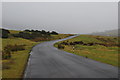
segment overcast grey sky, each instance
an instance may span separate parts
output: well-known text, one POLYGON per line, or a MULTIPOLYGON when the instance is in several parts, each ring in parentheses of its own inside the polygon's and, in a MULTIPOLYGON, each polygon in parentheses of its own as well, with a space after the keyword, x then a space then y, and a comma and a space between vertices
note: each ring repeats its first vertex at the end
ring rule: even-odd
POLYGON ((2 3, 0 1, 0 28, 2 25, 2 3))
POLYGON ((118 9, 117 2, 3 2, 2 5, 2 20, 3 22, 2 27, 4 28, 18 30, 31 29, 48 30, 52 31, 53 30, 57 31, 61 33, 89 33, 94 32, 107 30, 116 29, 118 28, 118 9))

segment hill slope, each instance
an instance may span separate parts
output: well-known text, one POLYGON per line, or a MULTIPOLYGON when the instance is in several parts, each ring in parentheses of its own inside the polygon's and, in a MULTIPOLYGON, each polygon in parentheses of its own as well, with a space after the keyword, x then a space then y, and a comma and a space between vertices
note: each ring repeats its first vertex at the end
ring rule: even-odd
POLYGON ((74 38, 67 40, 55 43, 54 46, 65 51, 78 55, 83 56, 87 58, 88 58, 98 61, 105 63, 112 64, 110 65, 118 66, 118 50, 119 46, 118 39, 117 37, 107 36, 97 36, 93 35, 95 36, 91 35, 81 35, 79 36, 78 36, 74 38))
POLYGON ((92 33, 92 35, 96 35, 109 36, 118 36, 118 32, 120 29, 119 30, 117 29, 113 30, 110 30, 102 32, 96 32, 92 33))

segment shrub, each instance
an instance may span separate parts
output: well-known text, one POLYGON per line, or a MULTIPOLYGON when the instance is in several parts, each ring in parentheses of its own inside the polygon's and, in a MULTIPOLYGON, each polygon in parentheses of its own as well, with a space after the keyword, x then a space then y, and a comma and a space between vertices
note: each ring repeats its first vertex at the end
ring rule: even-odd
POLYGON ((34 39, 39 37, 40 38, 46 38, 50 37, 50 32, 47 32, 43 30, 42 31, 34 30, 29 31, 31 30, 26 30, 21 32, 20 32, 17 34, 11 34, 15 37, 18 37, 26 39, 34 39))
POLYGON ((6 62, 3 62, 2 65, 2 69, 10 69, 12 67, 10 65, 14 64, 14 60, 12 59, 6 62))
POLYGON ((4 49, 4 51, 2 51, 2 59, 10 59, 11 57, 11 51, 7 49, 4 49))
POLYGON ((51 34, 56 35, 58 35, 58 33, 54 31, 52 31, 51 34))
POLYGON ((10 34, 9 30, 5 29, 0 29, 0 37, 4 38, 8 38, 9 36, 9 32, 10 34))
POLYGON ((3 51, 2 52, 2 59, 10 59, 11 57, 11 52, 16 51, 18 51, 25 50, 24 46, 26 45, 18 45, 14 44, 16 45, 9 45, 5 46, 3 51))
POLYGON ((18 51, 25 50, 24 45, 18 45, 14 44, 16 45, 8 45, 4 48, 9 50, 12 51, 18 51))
POLYGON ((58 48, 60 49, 64 49, 64 46, 60 44, 58 44, 58 48))
POLYGON ((67 42, 62 42, 61 44, 65 45, 69 45, 69 43, 67 42))
POLYGON ((10 67, 7 63, 3 63, 2 67, 3 71, 5 69, 10 69, 10 67))

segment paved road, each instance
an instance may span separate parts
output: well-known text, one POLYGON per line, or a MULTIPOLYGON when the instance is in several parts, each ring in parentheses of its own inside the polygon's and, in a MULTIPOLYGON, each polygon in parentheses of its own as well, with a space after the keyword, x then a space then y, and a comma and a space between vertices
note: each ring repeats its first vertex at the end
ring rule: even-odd
POLYGON ((29 59, 28 65, 25 72, 24 78, 117 78, 118 76, 118 71, 117 67, 112 66, 107 64, 102 63, 86 58, 69 53, 61 50, 56 49, 58 48, 53 47, 53 44, 56 42, 68 39, 75 37, 76 36, 71 36, 71 37, 59 40, 44 42, 33 47, 30 58, 29 59))

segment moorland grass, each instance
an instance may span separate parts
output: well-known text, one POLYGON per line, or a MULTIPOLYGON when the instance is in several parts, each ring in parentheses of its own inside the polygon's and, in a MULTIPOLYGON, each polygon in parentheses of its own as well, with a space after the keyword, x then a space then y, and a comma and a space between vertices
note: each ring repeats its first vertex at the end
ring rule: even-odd
POLYGON ((13 38, 9 39, 2 39, 2 45, 3 49, 6 45, 10 44, 11 45, 16 45, 14 44, 21 45, 25 45, 25 50, 20 51, 12 52, 12 56, 11 59, 7 60, 2 60, 3 64, 3 66, 5 66, 6 68, 6 66, 10 68, 8 69, 3 69, 2 72, 2 77, 5 78, 21 78, 23 76, 23 72, 25 68, 27 62, 27 58, 28 60, 30 50, 32 47, 33 46, 37 44, 38 44, 38 43, 30 41, 31 40, 28 40, 20 38, 13 38))
POLYGON ((13 30, 9 30, 10 33, 12 34, 16 34, 20 32, 20 31, 13 30))
MULTIPOLYGON (((29 40, 21 38, 9 37, 11 38, 2 39, 1 37, 0 40, 2 40, 1 44, 3 45, 1 46, 0 47, 2 47, 0 50, 1 51, 6 47, 4 46, 11 45, 25 45, 25 50, 12 52, 12 56, 11 59, 3 60, 2 59, 3 67, 6 69, 2 69, 2 78, 22 78, 24 74, 25 66, 26 68, 27 61, 29 57, 29 53, 34 45, 38 44, 39 43, 43 42, 45 41, 40 41, 36 42, 29 40)), ((72 35, 68 34, 59 34, 57 35, 52 35, 52 40, 60 39, 65 38, 72 35)), ((15 32, 17 31, 11 31, 11 33, 16 33, 19 31, 15 32)))
MULTIPOLYGON (((118 52, 119 49, 118 48, 120 47, 116 46, 108 46, 108 47, 101 45, 94 45, 90 46, 86 45, 82 45, 78 44, 74 45, 64 45, 63 43, 64 48, 63 50, 77 55, 92 59, 98 61, 109 64, 115 66, 119 66, 118 63, 118 55, 120 55, 118 52)), ((59 42, 54 44, 55 47, 58 47, 58 44, 61 44, 63 42, 69 42, 67 43, 78 41, 83 41, 85 43, 101 43, 108 44, 112 42, 113 43, 114 43, 118 44, 118 40, 116 39, 115 38, 115 37, 104 36, 100 36, 86 35, 81 35, 79 36, 78 36, 74 38, 67 40, 59 42), (107 42, 101 40, 95 39, 98 38, 98 37, 103 39, 107 41, 107 42)))

